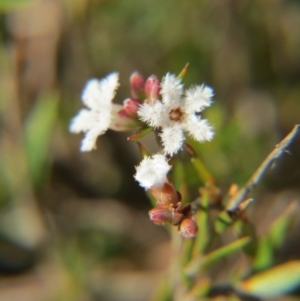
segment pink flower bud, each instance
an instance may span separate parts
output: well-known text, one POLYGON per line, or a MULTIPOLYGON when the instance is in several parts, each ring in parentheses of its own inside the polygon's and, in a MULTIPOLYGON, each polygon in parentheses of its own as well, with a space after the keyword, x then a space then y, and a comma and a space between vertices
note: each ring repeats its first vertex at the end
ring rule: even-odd
MULTIPOLYGON (((191 213, 192 209, 191 204, 186 204, 184 207, 183 205, 180 211, 180 213, 181 211, 183 215, 187 217, 187 216, 191 216, 191 213)), ((177 210, 179 210, 178 208, 177 210)))
POLYGON ((164 225, 166 222, 174 225, 178 225, 182 220, 183 218, 183 214, 180 213, 175 211, 174 209, 170 209, 161 207, 155 207, 149 211, 150 220, 155 224, 160 225, 164 225))
POLYGON ((110 123, 109 128, 116 131, 127 131, 132 129, 136 127, 136 120, 128 115, 124 108, 121 105, 117 104, 113 104, 112 107, 111 111, 112 119, 110 123))
POLYGON ((184 238, 191 238, 195 237, 198 231, 198 227, 197 224, 193 218, 184 218, 180 224, 180 225, 179 229, 181 233, 184 238))
POLYGON ((168 208, 170 204, 175 204, 179 201, 177 192, 173 185, 168 183, 163 183, 165 184, 161 187, 153 186, 150 190, 152 194, 156 199, 158 203, 161 207, 165 207, 168 208))
POLYGON ((146 81, 145 86, 145 92, 148 102, 154 102, 158 99, 160 90, 160 83, 156 76, 155 75, 151 75, 146 81))
POLYGON ((138 101, 132 98, 130 98, 123 101, 123 107, 128 116, 137 116, 137 112, 139 108, 139 104, 140 105, 138 101))
POLYGON ((131 76, 130 79, 131 93, 133 98, 141 100, 145 99, 144 98, 144 79, 142 75, 138 72, 134 72, 131 76))
POLYGON ((171 209, 155 207, 149 211, 149 216, 151 221, 155 224, 159 225, 163 225, 167 222, 171 222, 172 220, 172 211, 171 209))
POLYGON ((172 219, 171 223, 174 225, 176 225, 180 224, 184 217, 184 215, 182 213, 178 212, 173 209, 172 212, 172 219))

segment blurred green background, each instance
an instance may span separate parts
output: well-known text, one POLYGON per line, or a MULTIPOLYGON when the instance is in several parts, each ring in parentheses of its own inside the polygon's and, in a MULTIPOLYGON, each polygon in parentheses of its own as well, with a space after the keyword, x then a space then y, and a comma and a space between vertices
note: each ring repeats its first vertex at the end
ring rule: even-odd
MULTIPOLYGON (((3 300, 146 300, 157 285, 168 265, 169 238, 165 229, 150 224, 147 214, 150 204, 143 191, 133 179, 134 167, 141 159, 136 144, 127 142, 127 134, 110 132, 98 139, 98 149, 90 153, 79 153, 81 135, 72 135, 67 131, 70 120, 82 106, 80 96, 85 82, 92 77, 100 78, 112 71, 120 72, 121 87, 115 100, 120 103, 129 96, 129 75, 137 69, 147 77, 154 73, 160 78, 168 72, 178 74, 188 61, 189 68, 183 82, 187 85, 205 83, 215 89, 214 104, 203 113, 215 127, 216 136, 212 142, 195 147, 225 193, 232 182, 242 185, 271 150, 300 120, 300 1, 294 0, 253 1, 239 0, 140 0, 0 0, 1 21, 0 60, 0 163, 0 293, 3 300)), ((290 152, 282 155, 260 188, 261 198, 280 203, 286 199, 299 199, 300 168, 300 138, 291 145, 290 152)), ((264 220, 264 213, 257 209, 257 224, 264 220)), ((191 178, 188 183, 195 188, 199 183, 191 178)), ((264 210, 270 211, 270 205, 263 205, 264 210)))

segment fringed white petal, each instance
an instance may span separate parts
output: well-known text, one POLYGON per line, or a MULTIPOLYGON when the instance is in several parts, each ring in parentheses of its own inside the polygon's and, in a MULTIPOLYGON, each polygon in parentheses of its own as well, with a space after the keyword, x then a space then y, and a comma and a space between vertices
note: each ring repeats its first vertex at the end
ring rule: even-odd
POLYGON ((160 94, 162 95, 162 102, 166 105, 180 105, 181 101, 181 97, 183 92, 183 86, 180 81, 175 75, 168 73, 167 74, 162 80, 161 85, 161 90, 160 94))
POLYGON ((88 81, 83 90, 82 97, 82 101, 88 108, 96 110, 110 103, 114 97, 116 90, 119 86, 118 79, 118 73, 110 73, 107 77, 100 80, 95 79, 95 78, 88 81))
POLYGON ((102 80, 92 79, 87 82, 82 94, 82 101, 90 110, 83 109, 72 119, 69 128, 72 133, 87 132, 81 144, 81 151, 89 151, 96 148, 96 141, 97 137, 105 132, 109 128, 111 121, 112 100, 119 85, 118 80, 118 73, 112 73, 102 80))
POLYGON ((188 119, 186 121, 184 125, 185 129, 192 138, 199 142, 208 141, 212 140, 212 139, 214 135, 213 127, 210 125, 206 119, 201 119, 195 115, 190 115, 188 119))
POLYGON ((158 101, 153 104, 143 103, 145 104, 141 105, 138 111, 138 115, 142 121, 146 123, 150 126, 156 128, 156 127, 160 127, 162 124, 162 115, 165 109, 163 104, 159 101, 158 101))
POLYGON ((81 98, 83 103, 90 109, 98 109, 99 101, 101 97, 99 86, 99 82, 97 79, 93 78, 93 79, 88 80, 83 90, 81 98))
POLYGON ((111 103, 112 99, 115 97, 116 91, 119 86, 119 77, 118 73, 114 72, 115 73, 110 73, 106 78, 102 79, 99 83, 99 88, 101 95, 101 102, 103 105, 111 103))
POLYGON ((146 157, 141 161, 140 165, 136 167, 136 172, 135 179, 139 182, 140 186, 144 187, 145 189, 149 189, 154 186, 161 186, 167 182, 166 174, 170 171, 171 167, 163 154, 157 154, 152 157, 146 157))
POLYGON ((161 133, 160 134, 164 150, 164 153, 172 156, 172 155, 176 153, 181 149, 184 139, 185 139, 183 129, 181 125, 181 124, 176 123, 172 126, 163 128, 161 133))
POLYGON ((186 112, 191 114, 195 112, 200 112, 205 108, 211 105, 212 101, 213 93, 213 89, 207 86, 203 85, 199 86, 196 86, 192 87, 186 91, 185 102, 185 110, 186 112))
POLYGON ((98 136, 103 134, 106 130, 106 128, 104 128, 98 123, 88 131, 86 133, 84 139, 83 139, 81 144, 80 151, 84 152, 86 151, 90 151, 94 149, 96 149, 96 141, 98 136))
POLYGON ((70 121, 69 131, 73 133, 85 132, 87 131, 95 125, 97 121, 96 114, 89 110, 84 109, 80 110, 76 116, 72 118, 71 123, 70 121))

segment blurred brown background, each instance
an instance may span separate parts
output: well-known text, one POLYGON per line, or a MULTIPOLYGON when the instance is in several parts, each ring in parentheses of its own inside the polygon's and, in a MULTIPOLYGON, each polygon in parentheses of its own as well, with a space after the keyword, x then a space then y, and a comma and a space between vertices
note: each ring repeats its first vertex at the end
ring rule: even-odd
MULTIPOLYGON (((206 83, 215 89, 214 105, 204 114, 215 127, 217 137, 212 141, 196 148, 224 191, 234 182, 242 185, 268 153, 300 120, 300 1, 294 0, 251 1, 241 0, 167 0, 163 1, 155 0, 0 0, 1 19, 0 70, 1 99, 0 104, 0 158, 1 166, 0 189, 0 300, 147 300, 155 286, 157 286, 169 261, 168 254, 169 246, 167 233, 163 228, 152 225, 148 220, 147 212, 151 205, 144 192, 133 179, 134 167, 141 160, 136 144, 126 142, 127 134, 110 132, 98 139, 98 149, 90 153, 79 153, 81 136, 68 133, 68 123, 81 106, 80 95, 86 80, 92 77, 100 78, 112 71, 120 71, 121 85, 116 101, 121 103, 129 94, 129 75, 137 69, 147 77, 154 73, 160 78, 167 72, 178 73, 188 61, 189 69, 184 80, 186 85, 206 83)), ((295 140, 288 153, 283 154, 266 178, 261 189, 264 198, 278 198, 291 192, 297 199, 300 179, 300 138, 295 140)), ((197 184, 191 179, 189 184, 193 187, 197 184)))

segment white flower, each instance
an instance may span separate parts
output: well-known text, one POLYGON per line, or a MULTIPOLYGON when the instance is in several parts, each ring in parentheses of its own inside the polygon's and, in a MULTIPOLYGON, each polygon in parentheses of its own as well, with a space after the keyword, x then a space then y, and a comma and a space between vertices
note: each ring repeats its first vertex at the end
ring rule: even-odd
POLYGON ((149 126, 162 129, 160 134, 165 154, 172 155, 178 152, 182 145, 185 138, 184 132, 186 132, 194 139, 200 142, 212 140, 214 134, 212 126, 208 122, 207 120, 201 118, 199 113, 212 104, 213 90, 209 87, 204 85, 191 87, 183 94, 183 86, 180 80, 174 75, 169 73, 162 79, 161 86, 161 93, 162 99, 151 103, 145 103, 139 108, 138 115, 142 121, 146 122, 149 126))
POLYGON ((105 132, 110 126, 112 119, 112 113, 113 107, 112 100, 119 85, 118 78, 118 73, 110 73, 107 77, 100 80, 92 79, 87 82, 82 94, 82 101, 88 109, 81 109, 77 115, 72 119, 69 128, 70 132, 75 133, 84 132, 85 136, 82 141, 80 151, 89 151, 96 148, 96 141, 97 137, 105 132))
POLYGON ((163 186, 167 182, 167 178, 166 176, 169 171, 171 167, 168 163, 164 155, 160 154, 156 154, 151 157, 146 157, 141 161, 140 165, 136 167, 136 171, 135 178, 140 184, 140 185, 146 189, 150 189, 154 186, 159 187, 163 186))

